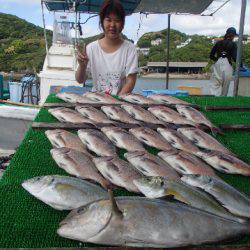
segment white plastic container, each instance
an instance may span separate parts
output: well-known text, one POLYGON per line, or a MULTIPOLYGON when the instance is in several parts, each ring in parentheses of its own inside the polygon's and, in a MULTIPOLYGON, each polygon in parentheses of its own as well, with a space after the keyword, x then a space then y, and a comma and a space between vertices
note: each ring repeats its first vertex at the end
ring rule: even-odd
POLYGON ((22 83, 20 82, 9 82, 10 99, 13 102, 20 102, 22 89, 22 83))

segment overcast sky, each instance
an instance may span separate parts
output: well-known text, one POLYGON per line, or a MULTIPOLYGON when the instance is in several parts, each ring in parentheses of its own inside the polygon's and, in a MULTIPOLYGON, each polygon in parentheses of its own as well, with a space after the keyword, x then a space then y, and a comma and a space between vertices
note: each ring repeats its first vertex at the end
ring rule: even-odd
MULTIPOLYGON (((215 35, 224 35, 225 31, 228 27, 234 26, 238 32, 239 27, 241 4, 241 0, 232 0, 228 3, 212 17, 206 17, 187 15, 171 15, 171 28, 175 29, 188 34, 215 35)), ((123 32, 130 38, 137 42, 140 36, 149 31, 156 31, 164 29, 167 27, 167 15, 148 15, 147 17, 144 15, 134 14, 126 18, 126 24, 123 32)), ((13 14, 34 24, 42 26, 42 20, 40 0, 0 0, 0 12, 4 13, 13 14)), ((84 37, 88 37, 100 33, 98 22, 98 17, 91 19, 83 26, 84 37)), ((244 33, 250 35, 250 0, 247 0, 248 3, 246 13, 244 33)), ((53 24, 53 13, 46 12, 46 24, 48 28, 51 28, 53 24)), ((81 21, 85 20, 90 16, 88 15, 84 14, 81 21)), ((220 2, 224 0, 216 0, 220 2)))

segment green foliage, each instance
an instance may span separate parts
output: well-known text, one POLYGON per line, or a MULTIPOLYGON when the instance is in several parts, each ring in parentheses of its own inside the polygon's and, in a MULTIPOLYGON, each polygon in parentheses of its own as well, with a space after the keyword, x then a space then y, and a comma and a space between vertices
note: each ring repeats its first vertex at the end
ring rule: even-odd
MULTIPOLYGON (((43 29, 17 17, 12 15, 0 13, 0 71, 7 71, 7 72, 12 70, 17 72, 24 71, 28 69, 30 70, 34 68, 38 71, 40 71, 42 67, 44 61, 45 55, 45 43, 43 29)), ((47 31, 48 38, 49 44, 51 44, 52 36, 52 31, 47 31)))

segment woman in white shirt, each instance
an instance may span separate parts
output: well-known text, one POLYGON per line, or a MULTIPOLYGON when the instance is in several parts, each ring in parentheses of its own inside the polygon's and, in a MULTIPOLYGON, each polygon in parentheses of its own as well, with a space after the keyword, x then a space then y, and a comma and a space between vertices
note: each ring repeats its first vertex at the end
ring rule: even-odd
POLYGON ((78 61, 79 65, 76 74, 76 79, 79 83, 83 83, 86 79, 89 72, 92 76, 93 82, 93 91, 105 92, 116 95, 120 95, 132 92, 136 81, 136 75, 138 71, 138 58, 135 46, 130 42, 122 39, 121 33, 124 27, 125 21, 125 12, 121 3, 117 0, 108 0, 104 1, 99 14, 100 18, 100 25, 102 28, 104 33, 104 37, 87 45, 86 51, 78 51, 78 61))

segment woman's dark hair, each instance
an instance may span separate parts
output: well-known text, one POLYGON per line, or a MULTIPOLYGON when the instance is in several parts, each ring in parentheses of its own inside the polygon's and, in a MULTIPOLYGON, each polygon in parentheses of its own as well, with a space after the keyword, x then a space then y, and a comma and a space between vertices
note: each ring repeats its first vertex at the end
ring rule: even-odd
POLYGON ((122 23, 122 28, 124 27, 125 21, 125 11, 120 1, 118 0, 105 0, 102 5, 100 9, 99 15, 100 19, 100 23, 99 24, 102 28, 104 30, 103 24, 104 18, 108 16, 109 14, 114 13, 116 14, 121 21, 122 23))

